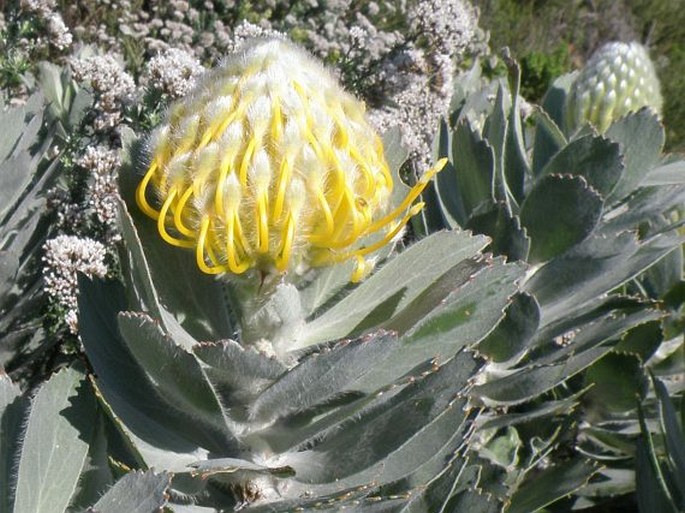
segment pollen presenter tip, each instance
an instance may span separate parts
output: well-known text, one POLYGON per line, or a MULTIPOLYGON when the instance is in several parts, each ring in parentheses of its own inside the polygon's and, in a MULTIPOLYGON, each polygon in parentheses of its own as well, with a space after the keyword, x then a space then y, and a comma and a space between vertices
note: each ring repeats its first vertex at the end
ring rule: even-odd
POLYGON ((155 220, 161 237, 170 245, 194 249, 198 267, 207 274, 240 275, 254 268, 262 273, 281 273, 313 266, 325 266, 353 259, 356 263, 351 279, 359 282, 373 267, 366 257, 396 238, 411 217, 420 211, 422 204, 413 205, 431 178, 445 166, 444 159, 425 173, 398 206, 389 205, 394 185, 379 136, 366 120, 364 105, 342 89, 330 73, 304 51, 281 39, 254 40, 216 69, 206 75, 193 93, 169 109, 169 119, 153 133, 150 166, 136 189, 136 202, 143 213, 155 220), (374 236, 372 242, 364 245, 365 237, 374 236))

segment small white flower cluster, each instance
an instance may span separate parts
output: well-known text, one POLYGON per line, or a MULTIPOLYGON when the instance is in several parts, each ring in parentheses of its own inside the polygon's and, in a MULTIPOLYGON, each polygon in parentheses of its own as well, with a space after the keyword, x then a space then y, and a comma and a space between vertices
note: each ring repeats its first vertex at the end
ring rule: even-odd
POLYGON ((92 211, 100 223, 105 227, 108 239, 114 241, 120 240, 117 225, 117 207, 118 187, 116 181, 119 167, 121 163, 118 151, 110 149, 105 146, 87 147, 85 154, 75 163, 88 171, 90 175, 88 191, 88 209, 92 211))
POLYGON ((477 39, 478 28, 475 10, 462 0, 429 0, 415 4, 408 14, 413 41, 423 41, 421 46, 413 42, 384 61, 377 79, 380 96, 387 100, 370 113, 371 119, 381 132, 398 125, 402 128, 402 142, 410 149, 412 155, 422 167, 427 167, 431 159, 433 138, 436 132, 438 120, 447 114, 453 90, 453 83, 458 59, 477 39))
POLYGON ((21 0, 20 7, 23 12, 34 15, 45 28, 48 36, 47 42, 58 50, 65 50, 71 46, 73 39, 72 35, 65 24, 61 15, 55 11, 56 5, 56 0, 21 0))
POLYGON ((21 10, 25 12, 30 12, 36 14, 40 16, 46 16, 50 14, 54 9, 56 5, 56 0, 20 0, 20 6, 21 10))
POLYGON ((47 241, 44 246, 45 254, 43 258, 44 267, 43 274, 45 285, 45 291, 51 299, 64 308, 65 312, 64 320, 73 334, 78 334, 78 280, 77 275, 80 271, 89 277, 104 277, 107 273, 107 268, 105 262, 105 247, 100 243, 91 239, 65 235, 61 235, 47 241))
POLYGON ((325 60, 328 57, 338 55, 358 67, 371 70, 377 62, 384 58, 404 41, 403 35, 396 31, 379 28, 386 21, 382 15, 377 17, 372 14, 378 14, 379 7, 372 1, 360 10, 350 10, 350 1, 337 1, 327 5, 320 18, 286 20, 286 25, 290 31, 304 32, 310 48, 314 54, 325 60))
POLYGON ((46 26, 49 37, 49 43, 59 50, 65 50, 71 46, 73 39, 72 35, 61 17, 58 13, 54 13, 46 19, 46 26))
POLYGON ((424 0, 416 3, 409 12, 410 27, 414 32, 427 38, 430 46, 438 50, 440 54, 453 55, 459 53, 466 49, 473 40, 476 33, 476 14, 473 8, 460 0, 424 0))
POLYGON ((244 20, 234 28, 231 39, 227 43, 227 48, 229 52, 236 52, 240 50, 245 43, 251 40, 259 38, 279 39, 283 39, 287 36, 281 32, 257 25, 244 20))
POLYGON ((383 132, 395 126, 400 126, 402 133, 402 142, 410 151, 412 157, 423 167, 428 167, 431 160, 431 146, 438 120, 448 112, 455 68, 450 56, 432 55, 432 62, 428 60, 423 52, 412 50, 406 50, 384 65, 382 72, 388 91, 388 101, 379 108, 370 111, 370 118, 379 131, 383 132))
POLYGON ((141 78, 141 84, 159 91, 170 96, 171 98, 176 99, 186 96, 194 87, 198 78, 204 73, 205 69, 201 65, 197 58, 183 50, 174 48, 170 48, 154 57, 148 62, 141 78))
POLYGON ((99 55, 83 59, 73 60, 72 65, 75 79, 80 82, 89 84, 95 93, 96 97, 95 109, 97 114, 94 124, 95 130, 106 131, 115 128, 121 122, 122 112, 122 107, 133 99, 136 86, 134 80, 123 68, 119 61, 111 55, 99 55))
POLYGON ((57 218, 55 224, 57 229, 72 232, 79 232, 86 229, 87 224, 83 214, 83 208, 72 200, 70 191, 64 189, 59 187, 55 187, 49 190, 47 199, 48 201, 48 208, 56 213, 57 218))
MULTIPOLYGON (((183 0, 171 0, 163 2, 151 2, 146 8, 137 8, 128 0, 90 0, 95 4, 107 4, 107 11, 109 15, 117 18, 116 31, 104 24, 89 24, 78 31, 85 41, 96 41, 99 47, 110 52, 119 53, 125 52, 124 41, 134 41, 137 47, 143 49, 147 57, 163 52, 172 48, 177 48, 206 62, 216 62, 227 53, 231 41, 230 30, 215 13, 215 2, 209 1, 202 3, 183 0)), ((225 3, 224 10, 236 7, 225 3)))
POLYGON ((368 18, 358 13, 355 20, 355 24, 349 28, 349 40, 350 46, 346 50, 349 59, 362 65, 368 65, 378 61, 386 57, 388 50, 393 48, 402 42, 402 35, 397 32, 382 31, 375 27, 368 18))

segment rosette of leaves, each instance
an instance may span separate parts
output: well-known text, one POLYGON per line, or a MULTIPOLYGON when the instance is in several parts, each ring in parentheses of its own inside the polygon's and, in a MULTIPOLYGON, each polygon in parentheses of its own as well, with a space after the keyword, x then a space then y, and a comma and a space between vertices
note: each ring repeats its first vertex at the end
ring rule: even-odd
MULTIPOLYGON (((460 231, 438 233, 389 258, 359 286, 348 283, 354 262, 328 267, 297 287, 286 282, 251 305, 249 316, 243 316, 236 289, 245 285, 235 281, 226 285, 199 271, 192 255, 169 246, 156 235, 155 223, 121 203, 121 226, 125 244, 121 246, 122 282, 83 281, 80 299, 82 340, 92 369, 88 373, 76 368, 64 370, 47 382, 27 405, 10 383, 4 382, 5 410, 2 419, 15 429, 5 438, 22 442, 6 453, 6 467, 16 461, 16 471, 2 477, 14 493, 7 499, 15 511, 62 511, 92 506, 91 511, 150 511, 207 512, 242 507, 247 511, 313 511, 346 507, 362 511, 439 511, 447 507, 489 512, 498 505, 492 497, 479 492, 466 455, 480 410, 468 401, 472 383, 482 364, 471 349, 501 322, 505 310, 514 300, 525 266, 481 253, 489 240, 460 231), (279 338, 278 355, 264 353, 252 333, 279 338), (37 439, 55 449, 45 458, 37 439), (36 493, 36 476, 41 476, 44 492, 36 493), (20 429, 11 422, 23 416, 28 419, 20 429)), ((405 157, 396 138, 386 141, 388 159, 395 172, 405 157)), ((124 197, 132 197, 133 185, 123 180, 124 197)), ((131 161, 138 161, 134 143, 131 161)))
POLYGON ((682 374, 683 284, 682 216, 679 209, 685 200, 685 162, 674 156, 662 154, 665 133, 656 115, 646 108, 616 120, 600 135, 590 125, 565 133, 563 119, 573 75, 561 76, 548 92, 542 107, 534 106, 529 119, 524 119, 519 91, 519 68, 511 62, 511 82, 484 84, 475 71, 462 80, 450 121, 442 123, 436 146, 439 156, 450 157, 450 167, 441 172, 424 196, 427 207, 413 226, 420 235, 443 229, 466 229, 491 237, 490 252, 530 264, 517 300, 510 305, 504 321, 477 347, 488 360, 483 380, 471 391, 488 409, 483 414, 481 459, 485 487, 509 503, 508 511, 534 511, 548 503, 545 491, 563 486, 575 495, 565 501, 580 508, 598 504, 634 507, 635 473, 635 442, 640 430, 636 401, 646 395, 649 370, 668 383, 675 383, 682 374))

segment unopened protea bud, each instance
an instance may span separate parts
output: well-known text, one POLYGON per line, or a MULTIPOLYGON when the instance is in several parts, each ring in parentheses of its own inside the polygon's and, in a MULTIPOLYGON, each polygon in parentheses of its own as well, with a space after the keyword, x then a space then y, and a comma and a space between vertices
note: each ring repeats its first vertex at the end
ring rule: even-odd
POLYGON ((411 205, 440 166, 428 171, 395 209, 388 209, 393 180, 385 160, 382 143, 365 118, 364 105, 342 90, 329 73, 305 53, 284 40, 272 39, 250 43, 221 67, 206 74, 193 95, 171 107, 167 122, 154 134, 151 164, 137 191, 137 202, 142 211, 157 221, 158 230, 164 240, 172 245, 194 249, 198 266, 204 273, 240 275, 253 268, 264 273, 285 272, 300 265, 321 266, 352 259, 358 263, 352 279, 359 280, 369 268, 366 257, 396 237, 411 216, 418 212, 423 204, 411 205), (380 232, 377 242, 360 247, 362 238, 380 232))
POLYGON ((569 96, 566 111, 568 130, 574 130, 587 122, 596 127, 600 132, 606 131, 613 121, 641 108, 647 106, 660 113, 662 106, 662 99, 659 82, 652 62, 645 47, 635 42, 629 43, 614 42, 605 45, 593 54, 574 82, 569 96))

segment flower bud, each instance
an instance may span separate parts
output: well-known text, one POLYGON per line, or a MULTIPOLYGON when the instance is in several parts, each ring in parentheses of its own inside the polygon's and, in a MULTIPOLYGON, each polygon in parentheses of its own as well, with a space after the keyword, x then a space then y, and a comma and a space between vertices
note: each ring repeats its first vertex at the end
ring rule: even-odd
POLYGON ((636 42, 628 43, 614 42, 605 45, 593 54, 574 82, 567 100, 566 113, 567 128, 572 131, 589 122, 601 132, 606 131, 612 122, 645 106, 650 107, 660 115, 663 101, 660 91, 660 85, 652 62, 645 47, 636 42))

